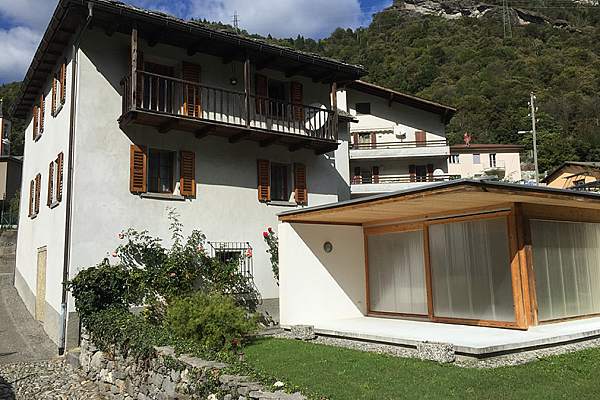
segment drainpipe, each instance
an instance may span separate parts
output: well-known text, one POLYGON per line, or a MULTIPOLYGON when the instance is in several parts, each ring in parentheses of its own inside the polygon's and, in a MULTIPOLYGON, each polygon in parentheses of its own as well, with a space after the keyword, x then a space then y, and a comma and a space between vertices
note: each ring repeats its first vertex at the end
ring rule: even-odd
POLYGON ((72 53, 72 70, 70 118, 68 153, 66 192, 66 211, 65 226, 64 249, 64 257, 62 287, 62 294, 60 318, 61 319, 59 337, 59 355, 63 355, 66 347, 66 330, 68 310, 68 294, 67 285, 69 277, 71 230, 72 199, 73 177, 74 151, 74 144, 78 86, 77 88, 78 55, 79 47, 82 36, 89 26, 93 16, 93 3, 88 1, 88 15, 85 23, 73 42, 72 53))

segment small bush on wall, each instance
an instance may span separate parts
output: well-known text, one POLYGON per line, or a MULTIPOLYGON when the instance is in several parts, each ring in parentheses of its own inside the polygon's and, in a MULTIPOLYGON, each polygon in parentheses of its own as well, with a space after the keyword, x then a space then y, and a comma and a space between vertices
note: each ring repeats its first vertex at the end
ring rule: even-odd
POLYGON ((269 227, 266 231, 263 232, 263 237, 268 247, 266 252, 270 254, 270 260, 274 277, 279 285, 279 269, 278 246, 278 238, 273 229, 269 227))

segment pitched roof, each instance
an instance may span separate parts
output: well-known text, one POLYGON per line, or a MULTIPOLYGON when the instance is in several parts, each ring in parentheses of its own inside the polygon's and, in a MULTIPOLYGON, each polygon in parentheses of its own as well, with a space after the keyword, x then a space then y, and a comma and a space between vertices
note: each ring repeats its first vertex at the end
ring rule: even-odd
POLYGON ((116 32, 130 34, 133 24, 137 27, 141 37, 153 43, 161 42, 187 48, 189 53, 201 51, 233 60, 244 58, 247 53, 255 63, 311 77, 316 80, 327 82, 355 80, 366 74, 364 67, 277 45, 258 39, 228 31, 216 29, 200 22, 184 20, 165 13, 143 9, 114 0, 59 0, 56 8, 23 82, 19 96, 11 112, 15 117, 24 117, 30 111, 34 98, 45 85, 53 68, 47 67, 56 65, 79 30, 91 10, 94 28, 104 29, 109 34, 116 32))
POLYGON ((358 91, 387 99, 387 100, 399 103, 441 115, 446 123, 453 117, 457 110, 452 107, 404 93, 391 89, 360 80, 356 80, 347 84, 347 87, 358 91))
POLYGON ((576 166, 583 167, 600 170, 600 162, 589 162, 569 161, 565 161, 559 166, 548 173, 547 176, 542 179, 542 182, 547 183, 553 180, 554 178, 560 171, 569 166, 576 166))

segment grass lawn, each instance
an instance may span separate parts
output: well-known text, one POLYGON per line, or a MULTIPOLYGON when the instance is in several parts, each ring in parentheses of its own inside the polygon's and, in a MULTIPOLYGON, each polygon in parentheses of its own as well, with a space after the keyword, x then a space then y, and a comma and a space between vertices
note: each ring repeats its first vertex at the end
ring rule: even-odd
POLYGON ((327 398, 332 400, 365 399, 516 399, 522 400, 537 399, 600 399, 600 349, 593 349, 557 356, 520 366, 481 370, 464 368, 411 359, 407 359, 297 341, 273 338, 260 340, 245 349, 246 359, 256 370, 269 376, 274 376, 292 386, 296 386, 306 394, 316 398, 327 398))

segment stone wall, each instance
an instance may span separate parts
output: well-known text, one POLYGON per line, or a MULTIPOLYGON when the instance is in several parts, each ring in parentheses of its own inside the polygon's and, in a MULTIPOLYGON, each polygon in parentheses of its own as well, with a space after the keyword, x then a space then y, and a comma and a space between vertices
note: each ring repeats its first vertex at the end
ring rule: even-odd
MULTIPOLYGON (((80 371, 97 384, 102 394, 115 400, 186 399, 231 400, 256 400, 260 399, 279 400, 306 400, 300 393, 289 394, 281 390, 267 391, 263 385, 244 376, 226 374, 227 365, 219 362, 209 361, 185 355, 177 356, 171 347, 156 348, 156 357, 146 361, 138 361, 131 357, 124 357, 118 354, 110 355, 99 350, 84 337, 81 344, 79 359, 80 371)), ((284 385, 278 381, 273 387, 280 388, 284 385)))

